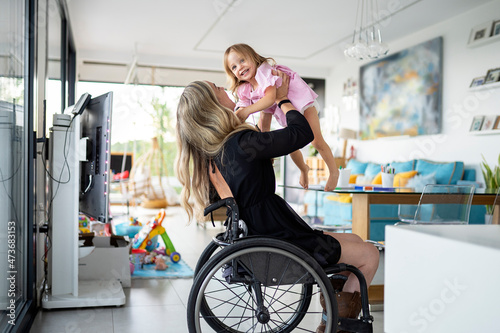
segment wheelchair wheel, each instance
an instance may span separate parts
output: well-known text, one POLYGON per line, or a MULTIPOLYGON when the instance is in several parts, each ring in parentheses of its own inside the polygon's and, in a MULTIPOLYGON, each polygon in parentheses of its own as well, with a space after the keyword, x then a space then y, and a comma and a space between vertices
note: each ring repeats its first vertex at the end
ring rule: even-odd
POLYGON ((214 254, 215 253, 222 248, 222 247, 217 244, 216 242, 212 241, 211 241, 207 247, 204 250, 200 256, 196 265, 194 272, 194 276, 196 276, 203 266, 214 254))
POLYGON ((189 332, 268 332, 290 332, 295 331, 314 332, 321 320, 323 310, 319 303, 319 291, 323 291, 328 315, 325 332, 336 332, 337 318, 337 309, 332 286, 324 271, 314 259, 304 251, 289 243, 274 239, 256 238, 238 241, 215 254, 201 269, 196 276, 189 296, 187 308, 189 332))

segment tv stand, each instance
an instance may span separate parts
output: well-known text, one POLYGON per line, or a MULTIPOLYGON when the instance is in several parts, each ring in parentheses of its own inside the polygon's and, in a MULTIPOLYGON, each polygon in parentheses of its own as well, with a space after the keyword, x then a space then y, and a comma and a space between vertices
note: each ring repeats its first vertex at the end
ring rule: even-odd
POLYGON ((50 214, 49 234, 51 241, 51 246, 48 256, 48 290, 42 298, 42 307, 48 309, 105 306, 119 306, 125 304, 125 295, 119 280, 101 281, 78 281, 78 265, 79 253, 78 232, 80 156, 80 115, 76 115, 71 121, 71 115, 59 114, 54 116, 54 125, 50 131, 50 142, 49 151, 51 180, 49 188, 50 214))

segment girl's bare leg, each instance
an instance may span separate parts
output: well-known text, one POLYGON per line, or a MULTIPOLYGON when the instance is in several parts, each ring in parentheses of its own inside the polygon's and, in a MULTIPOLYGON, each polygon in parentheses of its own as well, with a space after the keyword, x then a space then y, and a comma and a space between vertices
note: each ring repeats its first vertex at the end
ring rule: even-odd
POLYGON ((299 180, 299 184, 305 189, 309 188, 308 187, 308 177, 309 167, 305 162, 302 154, 300 150, 297 150, 290 154, 290 156, 301 172, 299 180))
POLYGON ((324 191, 330 191, 334 190, 336 186, 338 181, 339 173, 334 159, 333 154, 329 146, 324 139, 321 132, 320 124, 319 120, 318 113, 315 107, 310 107, 305 110, 304 115, 308 122, 312 130, 314 135, 314 139, 312 142, 312 144, 322 157, 326 164, 329 170, 329 177, 325 186, 324 191))

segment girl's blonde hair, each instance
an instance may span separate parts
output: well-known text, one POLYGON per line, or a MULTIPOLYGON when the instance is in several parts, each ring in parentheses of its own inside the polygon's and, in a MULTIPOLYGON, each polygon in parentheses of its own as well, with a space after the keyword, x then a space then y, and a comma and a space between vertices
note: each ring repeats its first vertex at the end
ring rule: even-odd
POLYGON ((229 89, 233 94, 236 97, 237 88, 246 81, 239 81, 228 66, 228 57, 230 52, 234 51, 247 61, 252 62, 256 65, 256 69, 263 63, 267 61, 272 65, 276 63, 274 59, 269 57, 264 57, 258 54, 253 48, 246 44, 241 43, 230 46, 225 52, 224 55, 224 68, 227 75, 229 89))
POLYGON ((196 81, 189 84, 184 90, 180 98, 177 110, 176 136, 178 149, 176 158, 175 173, 183 187, 181 193, 181 204, 188 213, 190 222, 194 216, 198 221, 204 221, 203 210, 209 203, 209 189, 208 164, 210 159, 222 153, 224 145, 231 135, 247 129, 256 130, 253 126, 246 123, 242 123, 232 110, 225 107, 219 102, 210 84, 204 81, 196 81), (191 194, 194 198, 194 207, 189 201, 191 194))

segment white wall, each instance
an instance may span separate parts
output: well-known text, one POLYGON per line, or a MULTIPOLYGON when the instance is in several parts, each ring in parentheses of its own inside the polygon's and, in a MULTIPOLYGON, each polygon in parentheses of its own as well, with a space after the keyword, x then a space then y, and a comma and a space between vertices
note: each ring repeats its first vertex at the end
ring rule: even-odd
MULTIPOLYGON (((463 161, 467 166, 476 167, 478 174, 478 179, 482 180, 479 164, 484 156, 490 165, 497 163, 500 152, 500 135, 475 136, 468 133, 474 115, 500 114, 500 89, 472 93, 468 88, 473 78, 487 74, 487 69, 500 68, 500 41, 475 48, 467 48, 471 28, 487 21, 500 20, 500 1, 495 1, 464 14, 417 32, 389 45, 391 54, 442 35, 443 38, 442 132, 438 135, 430 135, 414 137, 397 137, 373 140, 354 141, 358 159, 365 161, 384 162, 408 160, 414 158, 424 158, 436 161, 463 161)), ((347 111, 342 103, 343 82, 352 77, 359 79, 359 67, 367 62, 346 61, 345 64, 338 65, 327 79, 327 87, 326 106, 339 106, 341 118, 340 126, 359 130, 359 110, 347 111)), ((391 29, 390 23, 384 29, 391 29)))

